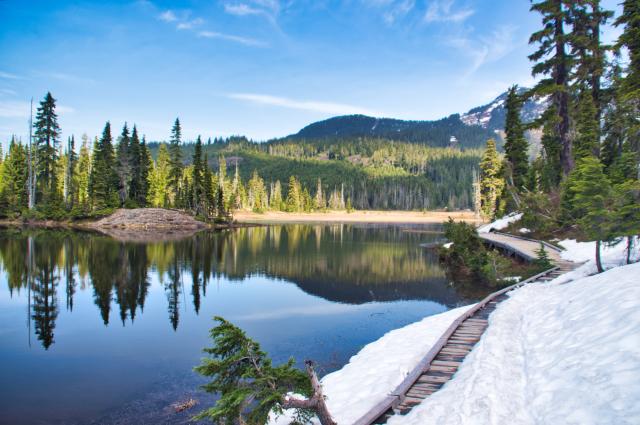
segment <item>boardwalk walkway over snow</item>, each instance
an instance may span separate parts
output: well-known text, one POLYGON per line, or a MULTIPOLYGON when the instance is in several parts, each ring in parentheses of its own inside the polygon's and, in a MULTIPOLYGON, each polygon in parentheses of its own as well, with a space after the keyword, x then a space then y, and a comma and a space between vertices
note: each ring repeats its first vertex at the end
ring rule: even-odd
MULTIPOLYGON (((381 402, 354 423, 360 425, 385 424, 391 416, 407 414, 412 408, 437 391, 447 382, 452 379, 463 361, 479 340, 489 324, 489 316, 501 301, 507 298, 506 293, 527 283, 539 281, 548 281, 576 268, 579 264, 562 260, 559 248, 543 242, 550 259, 554 263, 554 267, 528 279, 491 294, 455 320, 416 367, 411 371, 398 387, 381 402)), ((536 251, 540 249, 540 241, 499 233, 479 233, 485 243, 528 261, 534 260, 537 256, 536 251)))

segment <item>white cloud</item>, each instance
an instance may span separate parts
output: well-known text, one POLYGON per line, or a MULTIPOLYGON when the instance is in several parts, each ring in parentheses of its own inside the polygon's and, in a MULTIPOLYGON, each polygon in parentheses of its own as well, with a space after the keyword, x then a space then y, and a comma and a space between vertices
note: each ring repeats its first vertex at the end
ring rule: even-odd
POLYGON ((390 25, 394 23, 396 20, 405 16, 414 8, 415 4, 415 0, 402 0, 392 6, 389 10, 384 13, 383 17, 386 23, 390 25))
POLYGON ((268 45, 266 43, 259 40, 254 39, 246 37, 228 34, 212 31, 201 31, 196 34, 200 37, 204 38, 219 39, 231 41, 248 46, 259 47, 265 47, 268 45))
POLYGON ((243 3, 239 4, 225 4, 224 7, 226 13, 237 16, 256 15, 263 13, 263 11, 243 3))
POLYGON ((174 22, 178 20, 178 19, 174 12, 170 10, 166 10, 166 11, 162 13, 159 15, 159 19, 165 22, 174 22))
POLYGON ((432 22, 462 22, 464 21, 475 13, 474 9, 468 8, 461 8, 457 10, 453 10, 453 6, 454 0, 433 0, 428 6, 424 18, 425 22, 431 23, 432 22))
POLYGON ((225 12, 235 16, 243 16, 262 15, 273 25, 278 28, 277 18, 281 11, 281 4, 279 0, 247 0, 243 2, 226 2, 224 5, 225 12))
POLYGON ((361 114, 372 116, 385 116, 380 112, 356 106, 345 104, 329 102, 311 101, 302 101, 281 97, 262 94, 242 93, 229 94, 228 98, 245 101, 256 104, 275 106, 284 108, 309 111, 335 115, 361 114))
POLYGON ((451 46, 459 50, 470 59, 470 65, 462 78, 467 78, 474 74, 480 67, 487 63, 494 62, 501 59, 513 50, 517 45, 514 40, 514 34, 517 27, 510 25, 506 25, 496 28, 492 33, 487 36, 481 36, 473 38, 465 37, 453 37, 448 39, 447 43, 451 46))
POLYGON ((176 27, 179 30, 185 30, 192 29, 203 24, 204 20, 200 18, 194 18, 196 19, 183 21, 178 23, 176 27))
POLYGON ((0 78, 4 79, 19 80, 23 79, 25 78, 14 74, 1 71, 0 72, 0 78))

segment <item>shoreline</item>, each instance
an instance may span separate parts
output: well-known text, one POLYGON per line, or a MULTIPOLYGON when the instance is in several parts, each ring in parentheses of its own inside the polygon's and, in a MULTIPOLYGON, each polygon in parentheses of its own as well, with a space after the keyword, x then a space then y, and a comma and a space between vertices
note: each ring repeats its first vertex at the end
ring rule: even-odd
POLYGON ((484 221, 475 218, 474 213, 469 211, 455 211, 451 212, 441 211, 397 211, 364 210, 351 212, 341 211, 315 212, 309 213, 297 213, 269 211, 264 213, 257 213, 246 211, 236 211, 233 216, 238 223, 258 223, 262 224, 279 223, 369 223, 406 224, 428 224, 445 222, 450 217, 456 220, 479 224, 484 221))

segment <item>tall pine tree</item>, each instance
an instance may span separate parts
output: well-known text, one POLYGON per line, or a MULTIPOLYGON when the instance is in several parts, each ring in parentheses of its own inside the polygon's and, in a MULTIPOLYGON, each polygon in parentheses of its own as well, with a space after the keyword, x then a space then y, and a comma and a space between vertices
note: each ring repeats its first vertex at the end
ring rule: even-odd
POLYGON ((516 84, 508 90, 506 102, 506 118, 505 127, 506 139, 504 147, 505 151, 505 156, 511 176, 511 180, 516 190, 521 190, 525 185, 528 169, 528 143, 524 135, 524 127, 520 115, 522 104, 522 100, 518 93, 518 88, 516 84))
POLYGON ((182 179, 182 171, 184 167, 181 146, 181 125, 179 120, 177 117, 171 131, 171 137, 169 143, 170 169, 169 180, 170 188, 172 192, 174 200, 178 198, 180 190, 180 183, 182 179))
POLYGON ((546 76, 534 87, 533 92, 542 95, 551 95, 551 107, 544 116, 546 143, 545 149, 547 157, 554 161, 553 155, 559 154, 560 169, 563 176, 567 176, 574 166, 573 150, 571 133, 569 86, 569 75, 572 65, 570 56, 567 51, 568 42, 564 27, 568 19, 567 11, 564 5, 568 0, 544 0, 533 4, 530 10, 538 12, 542 15, 543 28, 531 35, 529 44, 538 44, 538 50, 529 56, 530 61, 537 62, 532 69, 533 76, 542 75, 546 76))
POLYGON ((56 101, 49 91, 47 93, 37 110, 34 126, 34 135, 37 148, 37 174, 38 186, 37 201, 49 202, 55 198, 57 185, 57 178, 55 170, 58 157, 59 138, 61 131, 57 119, 57 115, 55 111, 56 105, 56 101))
POLYGON ((94 210, 100 210, 117 206, 118 204, 118 189, 119 180, 116 171, 116 164, 113 145, 113 139, 111 133, 111 126, 107 121, 101 137, 94 147, 93 152, 93 159, 91 171, 89 178, 89 192, 94 210))

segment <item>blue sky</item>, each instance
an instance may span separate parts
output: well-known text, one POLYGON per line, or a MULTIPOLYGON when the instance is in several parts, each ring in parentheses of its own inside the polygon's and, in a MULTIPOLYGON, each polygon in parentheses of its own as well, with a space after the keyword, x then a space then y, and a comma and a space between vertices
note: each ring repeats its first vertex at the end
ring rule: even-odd
MULTIPOLYGON (((186 139, 243 134, 258 140, 294 133, 306 124, 337 115, 356 113, 407 119, 436 119, 489 102, 513 83, 531 85, 528 37, 540 24, 539 16, 528 11, 531 2, 523 0, 219 0, 197 0, 174 2, 155 0, 103 1, 70 1, 0 0, 0 53, 0 139, 5 143, 12 133, 26 139, 29 98, 39 101, 49 89, 57 100, 63 135, 99 134, 108 119, 118 132, 124 122, 134 123, 151 140, 167 140, 173 120, 179 115, 186 139)), ((614 39, 620 31, 607 28, 603 39, 614 39)), ((604 7, 615 8, 615 1, 604 1, 604 7)))

